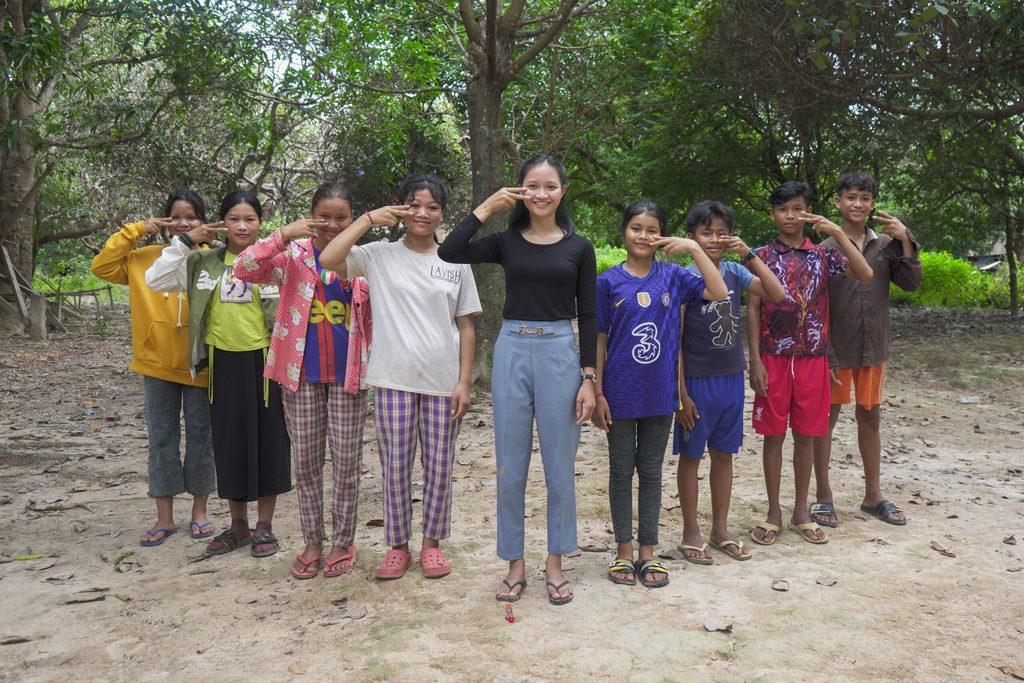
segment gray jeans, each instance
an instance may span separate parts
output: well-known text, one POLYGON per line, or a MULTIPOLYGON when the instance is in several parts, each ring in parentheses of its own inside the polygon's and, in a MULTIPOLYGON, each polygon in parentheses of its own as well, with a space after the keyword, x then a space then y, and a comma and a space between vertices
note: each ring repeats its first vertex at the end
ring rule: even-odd
POLYGON ((145 411, 149 448, 149 497, 167 497, 186 492, 194 496, 207 496, 216 489, 216 478, 210 427, 210 414, 206 387, 195 387, 144 376, 145 411), (181 414, 184 413, 186 444, 183 464, 180 457, 181 414))
POLYGON ((638 476, 638 545, 652 546, 657 544, 662 492, 662 466, 673 419, 672 415, 633 419, 614 419, 607 436, 609 447, 609 482, 608 491, 616 543, 624 543, 632 540, 632 488, 634 470, 638 476))

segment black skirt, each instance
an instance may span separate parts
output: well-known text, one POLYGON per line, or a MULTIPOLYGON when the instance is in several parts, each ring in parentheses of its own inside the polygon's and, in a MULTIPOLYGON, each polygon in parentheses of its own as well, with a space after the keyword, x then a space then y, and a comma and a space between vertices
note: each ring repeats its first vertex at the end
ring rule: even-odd
POLYGON ((292 488, 290 476, 290 442, 285 424, 280 388, 276 382, 263 380, 264 350, 238 352, 226 351, 210 347, 210 380, 212 387, 211 428, 219 498, 235 501, 254 501, 261 497, 283 494, 292 488))

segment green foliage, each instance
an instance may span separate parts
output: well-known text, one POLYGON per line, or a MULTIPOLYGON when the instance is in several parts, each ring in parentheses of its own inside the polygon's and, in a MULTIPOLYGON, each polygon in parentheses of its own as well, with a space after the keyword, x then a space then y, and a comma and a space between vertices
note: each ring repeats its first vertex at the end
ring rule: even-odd
POLYGON ((1006 275, 991 275, 980 271, 968 262, 955 258, 947 252, 920 252, 923 269, 922 286, 915 292, 906 292, 891 284, 890 292, 892 302, 897 305, 903 304, 926 307, 971 308, 991 308, 1008 309, 1010 300, 1008 279, 1006 275))
POLYGON ((595 244, 595 250, 598 275, 612 267, 624 261, 626 257, 626 252, 624 248, 605 244, 595 244))

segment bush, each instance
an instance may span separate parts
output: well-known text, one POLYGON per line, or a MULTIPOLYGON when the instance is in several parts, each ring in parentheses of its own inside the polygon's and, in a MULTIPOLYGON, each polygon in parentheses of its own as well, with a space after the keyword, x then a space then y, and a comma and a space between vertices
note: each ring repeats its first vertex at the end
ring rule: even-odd
POLYGON ((595 248, 597 268, 597 274, 599 275, 608 269, 620 263, 626 259, 626 252, 624 248, 614 246, 606 244, 596 244, 595 248))
POLYGON ((890 286, 891 301, 897 305, 903 304, 925 307, 974 308, 1009 308, 1009 285, 1008 274, 1005 268, 1001 268, 999 273, 991 275, 981 272, 970 263, 956 258, 946 252, 920 252, 923 269, 922 285, 917 292, 906 292, 893 285, 890 286))

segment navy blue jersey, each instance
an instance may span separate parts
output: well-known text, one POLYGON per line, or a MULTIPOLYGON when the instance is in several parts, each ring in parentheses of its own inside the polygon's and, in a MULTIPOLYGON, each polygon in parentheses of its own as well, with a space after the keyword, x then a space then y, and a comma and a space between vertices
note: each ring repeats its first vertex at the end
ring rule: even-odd
POLYGON ((678 361, 680 349, 680 306, 700 302, 706 285, 702 277, 689 272, 677 264, 654 262, 648 275, 643 278, 632 277, 620 264, 601 274, 597 280, 597 306, 598 332, 608 334, 607 355, 602 378, 603 391, 609 404, 613 419, 634 419, 675 413, 678 408, 678 361))
POLYGON ((702 302, 686 307, 684 315, 683 337, 684 373, 686 377, 703 377, 728 375, 744 371, 746 366, 741 338, 744 328, 740 320, 740 293, 748 288, 753 276, 747 269, 735 262, 722 262, 719 268, 729 293, 729 300, 702 302))

